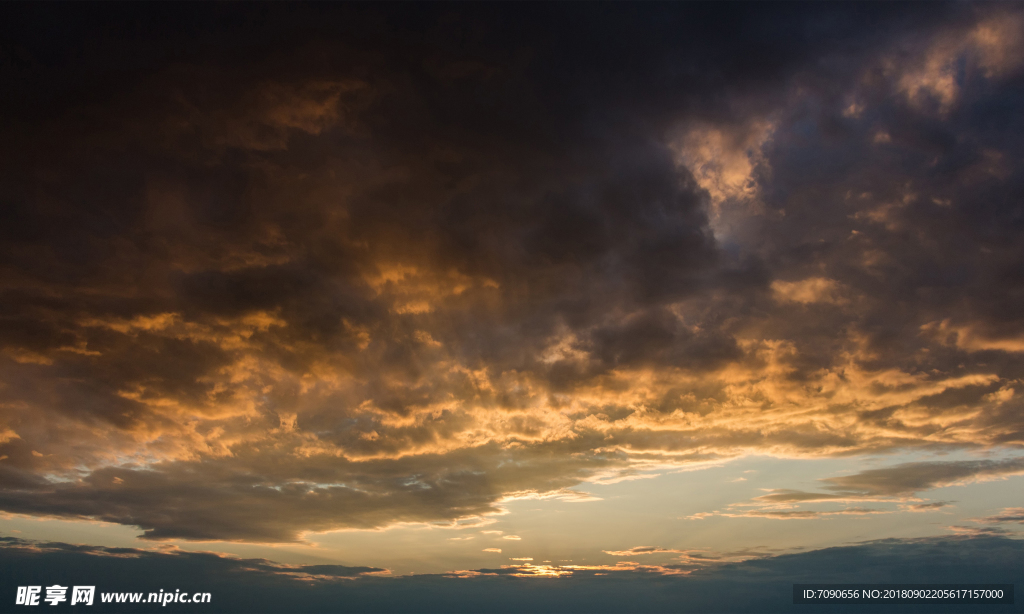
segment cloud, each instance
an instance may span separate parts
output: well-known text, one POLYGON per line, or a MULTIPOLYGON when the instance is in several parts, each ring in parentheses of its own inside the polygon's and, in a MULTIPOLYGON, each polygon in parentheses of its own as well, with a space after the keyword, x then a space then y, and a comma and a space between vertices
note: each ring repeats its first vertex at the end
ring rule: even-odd
MULTIPOLYGON (((187 463, 169 463, 141 469, 107 468, 95 471, 82 481, 55 485, 28 481, 19 473, 9 473, 7 479, 26 482, 0 496, 0 506, 18 513, 87 518, 138 526, 144 530, 143 539, 159 540, 172 538, 269 542, 301 541, 303 531, 327 531, 342 526, 371 529, 401 522, 433 523, 437 527, 462 528, 466 524, 457 520, 503 513, 496 502, 505 492, 518 491, 527 484, 536 486, 538 475, 548 472, 553 492, 581 476, 567 479, 564 460, 539 461, 554 463, 545 470, 535 460, 507 463, 515 455, 491 445, 489 451, 477 448, 454 453, 427 455, 375 462, 350 463, 336 458, 327 468, 320 458, 291 455, 287 465, 259 456, 250 459, 251 465, 239 464, 237 458, 206 461, 204 482, 197 482, 187 463), (489 478, 484 480, 479 468, 487 466, 489 478), (190 501, 186 506, 175 505, 180 500, 190 501)), ((581 471, 606 463, 592 460, 575 461, 581 471)))
POLYGON ((118 567, 146 562, 156 567, 171 569, 180 574, 191 570, 192 575, 205 573, 228 574, 242 574, 269 580, 274 577, 301 580, 354 578, 367 575, 388 574, 388 570, 382 568, 362 566, 348 566, 332 564, 294 565, 281 564, 264 559, 241 559, 210 552, 193 552, 172 548, 149 550, 66 544, 57 542, 39 542, 4 536, 0 541, 5 555, 13 559, 22 558, 71 558, 98 563, 115 559, 118 567))
POLYGON ((928 512, 933 511, 951 506, 955 502, 943 501, 935 501, 937 502, 922 503, 903 505, 899 506, 901 510, 915 512, 928 512))
MULTIPOLYGON (((98 591, 157 591, 159 587, 211 592, 213 606, 224 612, 321 612, 398 612, 475 611, 614 612, 625 610, 702 612, 725 609, 735 612, 794 612, 791 584, 812 582, 915 583, 1019 583, 1024 553, 1021 541, 998 536, 983 535, 901 540, 889 539, 799 553, 768 556, 700 568, 629 564, 559 566, 517 561, 514 565, 431 574, 390 577, 374 569, 328 565, 288 566, 261 560, 237 559, 213 553, 109 548, 30 542, 3 537, 0 554, 5 586, 36 585, 53 582, 63 585, 95 585, 98 591), (680 602, 680 593, 690 597, 680 602)), ((962 604, 949 609, 963 612, 962 604)))
POLYGON ((982 527, 958 525, 946 526, 945 528, 955 534, 969 536, 1002 536, 1011 535, 1012 532, 999 527, 982 527))
POLYGON ((995 515, 978 519, 977 521, 983 523, 990 524, 1019 523, 1024 524, 1024 508, 1005 508, 995 515))
POLYGON ((779 280, 773 281, 771 287, 778 301, 785 302, 791 302, 804 304, 820 302, 837 302, 842 299, 836 298, 837 285, 834 280, 822 278, 810 278, 803 280, 788 282, 779 280))
POLYGON ((697 520, 712 516, 735 517, 756 517, 780 519, 815 519, 829 516, 883 514, 899 511, 914 512, 927 512, 947 507, 953 502, 945 501, 915 503, 917 493, 935 488, 962 485, 974 482, 1000 479, 1024 473, 1024 459, 1012 458, 999 460, 912 462, 879 469, 865 470, 852 475, 819 479, 827 493, 789 489, 773 489, 746 502, 731 504, 726 511, 702 512, 685 518, 697 520), (811 503, 849 503, 853 502, 899 503, 898 510, 860 507, 849 507, 838 510, 809 510, 792 508, 811 503))
POLYGON ((958 78, 956 63, 965 61, 983 72, 986 77, 991 78, 1019 69, 1021 65, 1022 38, 1020 33, 1024 27, 1019 14, 997 12, 981 19, 967 31, 952 29, 942 32, 931 41, 926 52, 909 66, 899 66, 899 61, 890 69, 899 74, 898 87, 912 105, 918 108, 928 109, 935 104, 939 112, 948 113, 961 96, 962 80, 958 78))
POLYGON ((752 517, 776 519, 814 519, 832 516, 844 516, 849 515, 858 516, 893 513, 888 510, 857 507, 853 507, 832 511, 786 510, 758 509, 741 512, 725 512, 718 514, 727 517, 752 517))
MULTIPOLYGON (((391 8, 267 9, 272 27, 210 17, 214 30, 181 34, 167 15, 111 12, 101 34, 73 8, 12 8, 10 23, 53 23, 53 10, 71 30, 50 46, 26 28, 10 34, 18 59, 5 63, 0 182, 0 509, 13 513, 109 521, 139 528, 145 538, 290 542, 319 531, 422 523, 440 527, 478 522, 515 498, 597 499, 574 489, 586 481, 609 483, 754 454, 807 458, 903 451, 1009 449, 1023 442, 1019 297, 1022 289, 1018 102, 1019 8, 947 5, 937 12, 909 6, 707 9, 694 6, 602 7, 579 29, 579 7, 552 5, 518 9, 437 6, 413 23, 391 8), (146 33, 138 38, 108 36, 110 31, 146 33), (179 48, 204 49, 183 59, 179 48)), ((939 469, 930 465, 827 481, 821 493, 771 493, 767 502, 901 497, 936 485, 1012 473, 999 463, 939 469)))
MULTIPOLYGON (((919 492, 941 487, 1002 478, 1024 473, 1024 457, 1001 460, 916 462, 897 465, 880 469, 865 470, 852 475, 819 480, 829 492, 824 493, 795 490, 779 489, 754 498, 754 501, 765 503, 794 503, 828 501, 873 500, 886 500, 904 498, 919 492)), ((947 501, 913 506, 917 509, 942 507, 947 501)))
POLYGON ((604 550, 603 552, 614 556, 627 557, 639 555, 666 553, 682 553, 685 551, 657 547, 643 546, 638 546, 626 550, 618 551, 604 550))
POLYGON ((867 470, 851 475, 821 480, 829 490, 873 496, 897 496, 944 486, 1001 478, 1024 473, 1024 457, 1001 460, 931 462, 908 463, 886 468, 867 470))
MULTIPOLYGON (((753 547, 727 552, 718 552, 701 549, 690 549, 684 550, 669 548, 646 546, 640 546, 622 550, 602 550, 605 554, 622 558, 656 554, 674 554, 679 556, 672 557, 677 563, 662 565, 663 569, 661 573, 674 574, 678 573, 689 574, 708 567, 740 562, 756 558, 771 556, 780 553, 779 549, 760 547, 753 547)), ((616 566, 631 565, 639 565, 634 562, 620 562, 616 566)))

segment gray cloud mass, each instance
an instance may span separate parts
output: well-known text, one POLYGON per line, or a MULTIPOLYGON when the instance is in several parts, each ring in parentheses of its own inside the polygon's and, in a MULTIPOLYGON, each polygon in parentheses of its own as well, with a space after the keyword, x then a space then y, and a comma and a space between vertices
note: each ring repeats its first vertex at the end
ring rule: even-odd
MULTIPOLYGON (((0 511, 99 520, 140 527, 144 538, 292 542, 311 532, 418 522, 444 523, 495 513, 510 493, 555 491, 653 463, 672 465, 757 454, 810 457, 935 450, 1021 450, 1024 323, 1018 308, 1024 287, 1023 139, 1024 15, 1016 4, 869 5, 528 5, 251 5, 243 21, 234 7, 7 5, 0 29, 0 410, 0 511)), ((825 480, 824 493, 774 492, 766 502, 901 496, 959 480, 1009 475, 1022 467, 1014 460, 903 465, 825 480)))

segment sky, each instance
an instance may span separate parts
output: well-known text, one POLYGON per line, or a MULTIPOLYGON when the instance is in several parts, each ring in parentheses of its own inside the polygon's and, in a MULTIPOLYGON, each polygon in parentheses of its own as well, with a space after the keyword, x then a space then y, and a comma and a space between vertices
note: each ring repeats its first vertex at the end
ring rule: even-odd
POLYGON ((839 3, 8 4, 0 7, 0 530, 2 602, 9 608, 16 585, 79 575, 128 590, 162 576, 221 591, 223 610, 330 611, 342 594, 352 610, 667 611, 684 595, 693 611, 755 611, 762 588, 786 612, 795 581, 960 581, 966 560, 975 581, 1021 581, 1024 472, 1024 11, 1018 3, 839 3))

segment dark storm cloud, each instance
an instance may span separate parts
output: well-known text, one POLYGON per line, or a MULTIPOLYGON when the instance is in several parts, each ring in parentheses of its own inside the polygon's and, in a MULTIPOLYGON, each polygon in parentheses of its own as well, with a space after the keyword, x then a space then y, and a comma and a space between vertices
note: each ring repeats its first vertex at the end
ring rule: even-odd
MULTIPOLYGON (((762 206, 771 213, 754 231, 771 261, 780 279, 825 278, 839 283, 849 296, 841 304, 819 308, 801 307, 802 320, 780 319, 772 324, 803 329, 804 334, 774 330, 793 339, 814 370, 834 364, 836 353, 816 351, 837 336, 857 336, 864 344, 866 363, 875 368, 895 366, 963 373, 983 371, 980 362, 1009 380, 1018 376, 1019 322, 1013 305, 1019 292, 1011 272, 1020 266, 1020 144, 1013 135, 1020 121, 1007 103, 1020 95, 1021 23, 1019 13, 993 15, 945 24, 925 39, 878 50, 876 57, 855 65, 836 61, 820 72, 800 76, 812 94, 780 111, 762 160, 771 180, 762 182, 762 206), (986 60, 987 42, 1002 40, 1003 60, 986 60), (930 356, 913 354, 937 340, 946 347, 932 347, 930 356)), ((977 402, 986 391, 977 388, 975 397, 921 399, 938 413, 977 402)))
POLYGON ((231 460, 208 460, 201 463, 164 463, 141 469, 111 468, 97 469, 79 482, 51 484, 13 475, 0 501, 4 509, 17 513, 85 518, 136 526, 144 531, 140 538, 158 540, 172 539, 289 542, 301 540, 303 531, 323 531, 343 527, 371 529, 402 522, 430 522, 448 526, 457 519, 501 512, 496 502, 505 494, 530 490, 557 491, 577 483, 598 468, 616 466, 615 458, 559 458, 561 450, 539 447, 528 455, 518 455, 489 446, 440 454, 353 463, 338 459, 326 464, 322 459, 262 458, 253 451, 239 454, 231 460))
MULTIPOLYGON (((96 585, 98 594, 107 591, 154 591, 171 589, 210 592, 215 611, 300 612, 482 612, 619 612, 629 610, 703 612, 818 612, 813 605, 792 605, 793 583, 849 582, 880 583, 1021 583, 1022 541, 993 536, 969 538, 886 540, 694 569, 687 575, 679 575, 677 566, 592 566, 542 567, 546 572, 558 571, 563 577, 536 577, 542 566, 518 565, 453 574, 380 577, 374 568, 325 565, 284 566, 263 560, 240 560, 207 553, 101 548, 5 539, 0 551, 0 583, 5 594, 12 594, 18 585, 96 585)), ((964 605, 900 605, 891 611, 909 612, 964 611, 964 605)), ((986 605, 982 612, 1011 612, 1014 605, 986 605)), ((106 612, 98 600, 91 608, 106 612)), ((888 611, 884 605, 872 610, 888 611)))
MULTIPOLYGON (((931 5, 743 5, 479 6, 434 4, 398 9, 368 5, 135 6, 13 5, 3 25, 0 181, 0 508, 19 513, 101 519, 141 527, 148 538, 293 541, 306 531, 452 520, 496 512, 504 495, 560 490, 634 468, 634 462, 681 463, 753 453, 828 455, 910 448, 1020 446, 1023 329, 1015 308, 1020 292, 1020 13, 1012 6, 931 5)), ((896 476, 870 476, 871 484, 835 484, 837 492, 871 493, 896 476)), ((945 480, 926 471, 904 487, 945 480)))

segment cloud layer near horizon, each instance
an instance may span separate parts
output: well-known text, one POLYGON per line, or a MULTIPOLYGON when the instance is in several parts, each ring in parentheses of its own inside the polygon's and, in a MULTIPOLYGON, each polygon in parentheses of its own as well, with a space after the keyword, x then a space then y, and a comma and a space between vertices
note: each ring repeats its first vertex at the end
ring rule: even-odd
MULTIPOLYGON (((779 556, 765 556, 741 562, 703 561, 703 565, 642 565, 638 564, 554 566, 525 563, 439 574, 389 576, 373 569, 335 565, 284 566, 257 559, 239 559, 203 552, 91 547, 0 538, 0 590, 13 595, 16 586, 49 584, 96 586, 96 592, 176 590, 211 593, 210 610, 221 612, 534 612, 619 612, 623 611, 728 612, 829 612, 828 607, 792 603, 792 583, 850 582, 851 578, 864 583, 1021 583, 1024 542, 994 536, 906 540, 889 539, 779 556)), ((877 612, 972 612, 970 604, 883 605, 871 606, 877 612)), ((1016 605, 976 605, 978 612, 1014 612, 1016 605)), ((182 605, 143 605, 131 611, 169 611, 182 605)), ((124 611, 101 604, 98 596, 92 608, 96 611, 124 611)), ((65 602, 52 611, 72 611, 65 602)))
MULTIPOLYGON (((33 28, 5 37, 1 78, 15 94, 3 102, 0 191, 0 510, 18 513, 90 518, 139 526, 147 538, 286 542, 313 531, 419 522, 451 523, 497 512, 504 498, 567 490, 585 480, 616 480, 646 469, 756 454, 813 457, 892 451, 1019 448, 1024 439, 1019 383, 1024 375, 1022 156, 1023 14, 1009 5, 746 7, 421 7, 408 13, 368 7, 258 7, 245 27, 229 24, 233 7, 206 7, 208 28, 185 22, 173 7, 132 8, 143 30, 97 34, 95 17, 76 7, 17 7, 30 25, 56 15, 68 30, 59 41, 32 42, 33 28)), ((837 488, 864 493, 876 487, 838 480, 837 488)))

